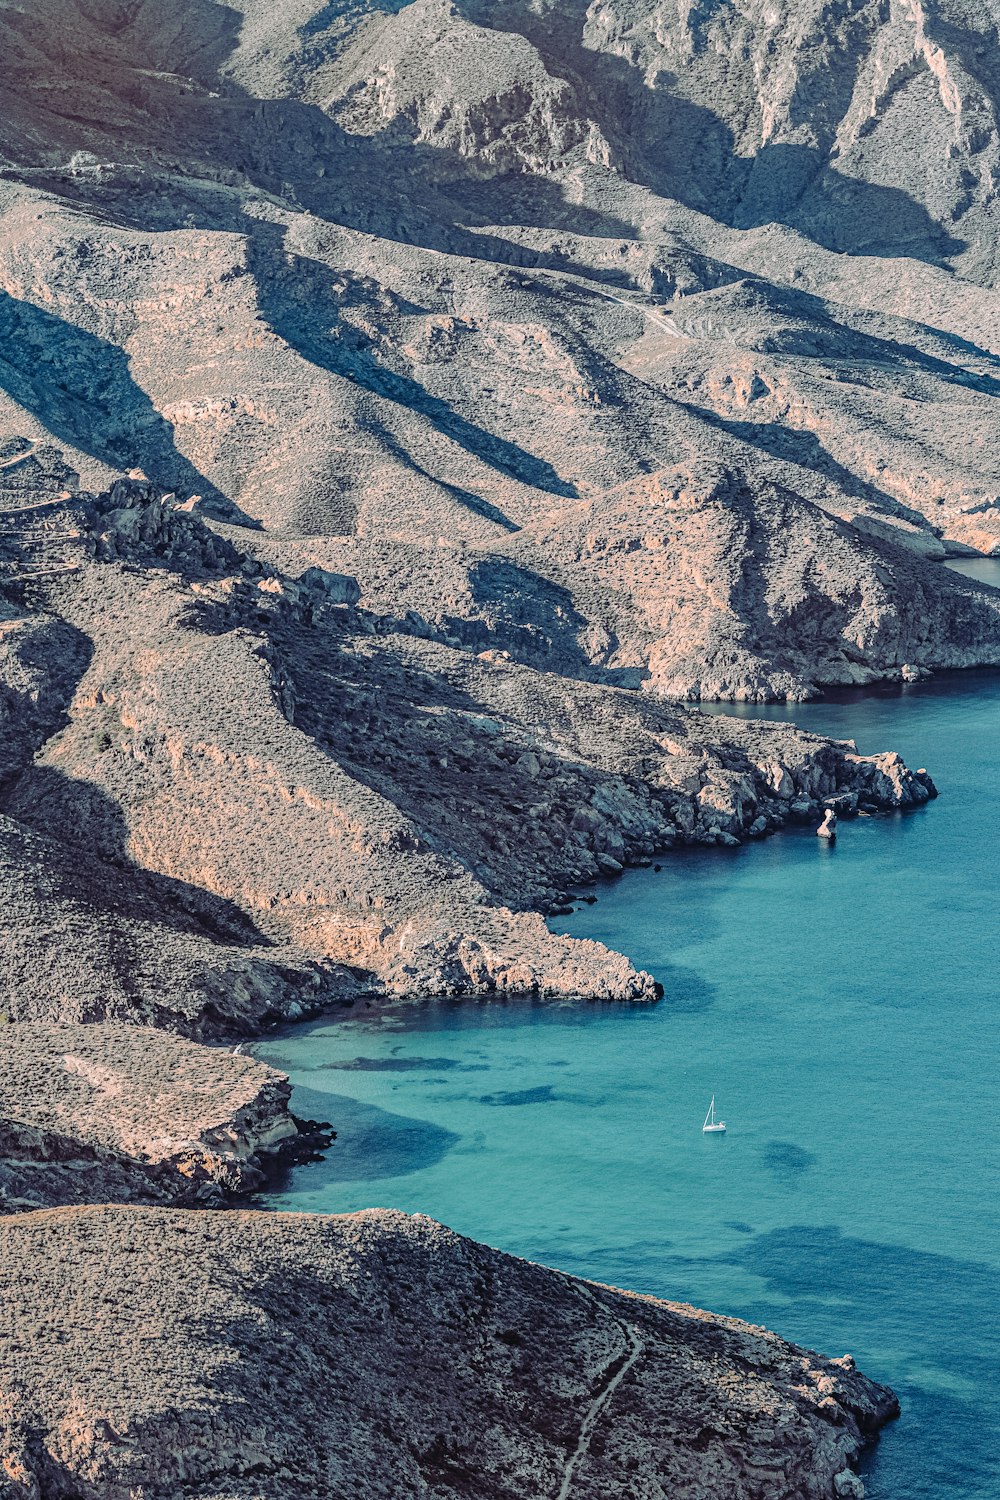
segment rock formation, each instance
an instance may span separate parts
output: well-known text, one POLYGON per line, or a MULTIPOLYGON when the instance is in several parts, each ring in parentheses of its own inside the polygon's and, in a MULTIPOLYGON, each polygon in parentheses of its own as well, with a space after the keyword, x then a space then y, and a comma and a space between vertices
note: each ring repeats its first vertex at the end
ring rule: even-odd
POLYGON ((137 1026, 7 1023, 0 1033, 0 1213, 60 1203, 109 1201, 224 1205, 227 1194, 246 1194, 264 1183, 262 1164, 268 1157, 305 1155, 330 1137, 307 1129, 288 1112, 290 1085, 284 1076, 250 1058, 187 1043, 158 1030, 137 1026))
POLYGON ((582 1282, 469 1242, 426 1219, 375 1211, 347 1217, 200 1213, 107 1207, 37 1213, 0 1220, 0 1492, 5 1500, 62 1494, 109 1500, 141 1491, 145 1500, 250 1500, 254 1497, 357 1496, 589 1497, 606 1500, 649 1493, 691 1496, 691 1500, 829 1500, 837 1476, 897 1408, 893 1395, 855 1371, 852 1359, 825 1360, 744 1323, 582 1282))

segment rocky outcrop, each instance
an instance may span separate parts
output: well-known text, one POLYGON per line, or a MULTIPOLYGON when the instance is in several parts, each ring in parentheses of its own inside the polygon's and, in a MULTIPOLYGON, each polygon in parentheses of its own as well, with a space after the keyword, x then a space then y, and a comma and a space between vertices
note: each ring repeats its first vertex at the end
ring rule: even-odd
POLYGON ((304 1128, 289 1112, 290 1085, 284 1076, 250 1058, 187 1043, 158 1030, 136 1026, 5 1023, 0 1051, 0 1211, 9 1212, 52 1204, 103 1201, 217 1205, 262 1186, 266 1160, 308 1154, 330 1138, 317 1127, 304 1128))
POLYGON ((0 1391, 4 1500, 78 1491, 99 1500, 141 1490, 147 1500, 171 1500, 178 1494, 244 1500, 264 1492, 276 1500, 348 1490, 361 1499, 412 1494, 624 1497, 647 1491, 726 1500, 829 1500, 849 1463, 898 1408, 892 1393, 855 1371, 852 1359, 826 1360, 746 1324, 579 1281, 472 1243, 423 1218, 377 1211, 341 1218, 244 1213, 187 1215, 152 1209, 103 1208, 37 1213, 0 1221, 0 1391))

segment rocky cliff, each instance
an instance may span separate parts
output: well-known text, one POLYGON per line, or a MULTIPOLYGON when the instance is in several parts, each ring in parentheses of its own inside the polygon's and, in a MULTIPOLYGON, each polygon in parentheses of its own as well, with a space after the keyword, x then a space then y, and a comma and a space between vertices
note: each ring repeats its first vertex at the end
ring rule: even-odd
POLYGON ((351 1494, 357 1496, 591 1497, 598 1500, 667 1493, 697 1500, 821 1500, 859 1492, 848 1464, 897 1408, 893 1395, 855 1371, 851 1358, 828 1361, 744 1323, 582 1282, 469 1242, 426 1219, 377 1211, 346 1217, 171 1212, 108 1207, 31 1214, 0 1220, 0 1492, 5 1500, 76 1494, 104 1500, 140 1493, 148 1500, 251 1500, 351 1494))
POLYGON ((224 1206, 228 1195, 244 1195, 262 1186, 268 1159, 306 1155, 330 1137, 296 1119, 289 1112, 290 1085, 284 1076, 250 1058, 187 1043, 158 1030, 137 1026, 6 1023, 0 1047, 0 1212, 72 1202, 155 1202, 224 1206))

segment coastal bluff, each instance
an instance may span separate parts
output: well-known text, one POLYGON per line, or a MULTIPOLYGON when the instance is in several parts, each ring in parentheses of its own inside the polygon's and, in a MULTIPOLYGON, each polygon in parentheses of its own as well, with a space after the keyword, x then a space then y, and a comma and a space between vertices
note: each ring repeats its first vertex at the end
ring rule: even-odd
POLYGON ((218 1207, 263 1185, 267 1160, 300 1157, 329 1142, 331 1132, 295 1119, 289 1110, 290 1084, 285 1076, 247 1056, 198 1045, 152 1028, 109 1024, 22 1023, 5 1025, 0 1033, 0 1214, 64 1204, 112 1201, 218 1207))
POLYGON ((293 1500, 349 1494, 357 1500, 476 1496, 478 1500, 632 1500, 639 1496, 713 1500, 817 1500, 860 1491, 849 1466, 864 1445, 899 1410, 893 1393, 857 1372, 850 1357, 830 1361, 744 1323, 579 1280, 466 1240, 429 1219, 377 1209, 340 1217, 105 1207, 41 1211, 0 1221, 0 1500, 83 1497, 87 1500, 293 1500))

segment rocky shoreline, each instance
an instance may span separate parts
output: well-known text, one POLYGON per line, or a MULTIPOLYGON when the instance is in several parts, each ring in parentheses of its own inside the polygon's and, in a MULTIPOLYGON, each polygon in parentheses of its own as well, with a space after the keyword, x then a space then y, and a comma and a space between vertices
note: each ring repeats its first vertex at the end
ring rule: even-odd
POLYGON ((379 1210, 336 1217, 104 1207, 49 1211, 0 1220, 0 1495, 6 1500, 85 1494, 89 1499, 218 1500, 299 1499, 348 1493, 360 1500, 421 1495, 610 1500, 665 1493, 697 1500, 824 1500, 863 1493, 849 1465, 899 1409, 891 1392, 860 1375, 849 1357, 828 1361, 747 1324, 581 1281, 470 1242, 427 1219, 379 1210))
POLYGON ((397 1214, 314 1220, 241 1211, 272 1163, 323 1149, 330 1129, 290 1113, 288 1080, 231 1047, 310 1014, 446 994, 653 1003, 658 980, 604 945, 555 935, 545 921, 598 882, 693 846, 735 847, 784 827, 915 809, 937 794, 928 772, 784 725, 702 715, 695 701, 796 702, 834 685, 911 682, 943 669, 1000 663, 1000 591, 942 569, 945 556, 1000 554, 997 41, 988 24, 961 5, 645 5, 416 0, 390 9, 307 0, 37 0, 0 7, 5 103, 0 124, 0 1396, 0 1500, 280 1500, 475 1495, 478 1500, 821 1500, 860 1493, 850 1466, 895 1400, 855 1371, 739 1324, 560 1277, 397 1214))
POLYGON ((157 1029, 110 1024, 7 1023, 0 1040, 0 1214, 59 1204, 104 1202, 169 1204, 182 1207, 222 1207, 261 1188, 269 1165, 307 1158, 331 1143, 331 1129, 298 1120, 289 1110, 290 1085, 283 1075, 249 1057, 195 1045, 157 1029))

